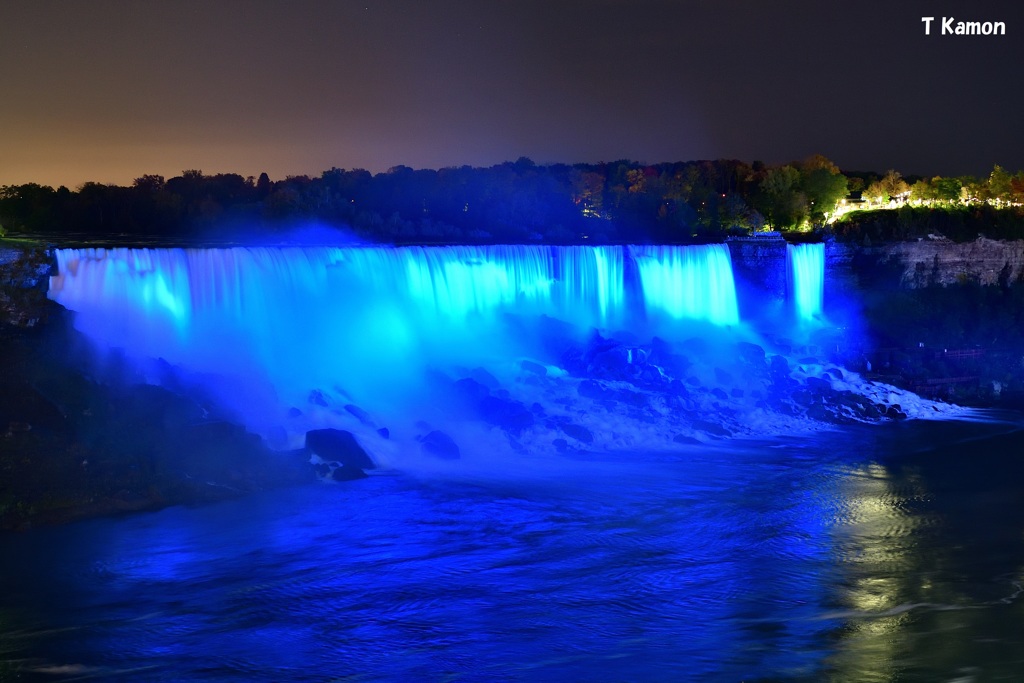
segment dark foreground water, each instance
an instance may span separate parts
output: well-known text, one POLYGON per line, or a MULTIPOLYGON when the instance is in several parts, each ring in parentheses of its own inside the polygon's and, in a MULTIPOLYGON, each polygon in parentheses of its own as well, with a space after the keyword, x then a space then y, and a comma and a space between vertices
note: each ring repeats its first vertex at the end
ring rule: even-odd
POLYGON ((657 454, 634 454, 471 467, 467 464, 429 473, 389 472, 350 484, 301 487, 197 509, 174 509, 0 537, 0 680, 227 681, 966 681, 1021 680, 1024 663, 1024 433, 1003 434, 1010 426, 972 423, 916 423, 852 430, 812 439, 657 454))

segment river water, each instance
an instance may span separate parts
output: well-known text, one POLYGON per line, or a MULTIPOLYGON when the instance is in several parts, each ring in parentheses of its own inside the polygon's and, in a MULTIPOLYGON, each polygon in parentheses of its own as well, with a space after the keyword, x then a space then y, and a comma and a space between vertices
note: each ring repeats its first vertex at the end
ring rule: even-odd
POLYGON ((790 440, 687 448, 665 453, 619 453, 485 467, 383 472, 357 482, 303 486, 197 508, 177 508, 0 536, 0 681, 820 681, 1018 681, 1024 670, 1024 438, 1011 422, 911 422, 867 427, 790 440))

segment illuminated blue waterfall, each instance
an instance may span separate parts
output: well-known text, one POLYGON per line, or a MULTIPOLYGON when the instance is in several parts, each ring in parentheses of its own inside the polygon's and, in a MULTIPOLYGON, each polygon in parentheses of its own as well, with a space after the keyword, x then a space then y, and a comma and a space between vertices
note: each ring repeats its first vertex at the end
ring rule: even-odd
POLYGON ((788 280, 790 285, 790 295, 794 305, 798 321, 807 322, 820 317, 823 306, 824 270, 825 263, 823 243, 813 244, 787 245, 788 280))
POLYGON ((407 312, 457 323, 503 311, 552 314, 595 327, 630 322, 631 314, 625 310, 625 259, 636 263, 646 310, 727 325, 739 323, 729 250, 724 246, 562 247, 505 245, 474 247, 245 247, 221 249, 57 249, 58 275, 52 278, 50 297, 68 308, 106 319, 114 341, 141 334, 158 338, 195 336, 197 320, 214 313, 222 329, 243 323, 251 330, 262 324, 279 326, 307 313, 326 318, 342 311, 356 299, 384 299, 407 312))
MULTIPOLYGON (((577 306, 584 312, 583 321, 590 320, 599 326, 623 323, 625 303, 624 270, 624 250, 620 247, 599 246, 595 247, 570 246, 554 248, 560 265, 560 278, 562 282, 563 311, 569 313, 577 306)), ((580 312, 568 317, 579 321, 580 312)))
POLYGON ((530 353, 520 331, 507 327, 506 312, 524 316, 547 314, 582 326, 606 328, 662 318, 700 320, 723 326, 739 323, 729 252, 724 246, 660 247, 503 245, 499 246, 390 247, 244 247, 217 249, 57 249, 58 274, 51 279, 49 297, 76 313, 76 326, 92 338, 142 357, 161 358, 194 371, 264 379, 279 400, 301 403, 312 388, 336 388, 369 404, 401 400, 413 393, 425 367, 480 364, 530 353), (626 283, 627 259, 638 277, 643 310, 627 311, 626 283))
POLYGON ((724 245, 709 245, 700 247, 656 246, 635 246, 629 248, 640 275, 645 307, 650 314, 666 314, 673 319, 705 320, 718 325, 736 325, 739 321, 738 307, 729 249, 724 245))

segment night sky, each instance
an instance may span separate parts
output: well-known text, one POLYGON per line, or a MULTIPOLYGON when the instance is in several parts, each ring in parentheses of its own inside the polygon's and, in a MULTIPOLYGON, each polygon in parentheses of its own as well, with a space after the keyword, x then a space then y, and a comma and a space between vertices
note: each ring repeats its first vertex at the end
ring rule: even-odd
POLYGON ((1024 168, 1024 2, 706 2, 628 0, 275 2, 266 0, 199 2, 65 2, 6 0, 0 6, 0 185, 30 182, 74 188, 87 181, 127 184, 142 174, 179 175, 183 169, 247 175, 316 175, 332 166, 380 171, 401 164, 417 168, 500 163, 526 155, 538 163, 611 161, 626 158, 650 163, 708 158, 732 158, 780 163, 822 152, 845 170, 898 170, 906 174, 986 174, 996 162, 1013 171, 1024 168), (999 37, 938 35, 941 16, 1006 22, 1007 35, 999 37), (926 37, 921 16, 938 17, 926 37))

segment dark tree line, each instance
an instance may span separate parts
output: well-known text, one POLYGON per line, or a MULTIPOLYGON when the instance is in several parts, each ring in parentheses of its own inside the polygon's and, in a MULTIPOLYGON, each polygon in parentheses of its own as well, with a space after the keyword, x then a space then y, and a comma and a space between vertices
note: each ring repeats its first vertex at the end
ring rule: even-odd
MULTIPOLYGON (((483 168, 414 169, 401 165, 382 173, 332 168, 315 177, 295 176, 272 182, 265 172, 257 178, 230 173, 208 175, 193 169, 169 179, 156 175, 142 175, 128 187, 87 182, 76 191, 33 184, 0 187, 0 231, 46 235, 217 237, 278 231, 312 222, 348 228, 365 239, 395 243, 580 242, 640 242, 681 243, 719 240, 729 234, 743 234, 760 229, 805 230, 823 226, 849 192, 881 183, 865 173, 845 175, 828 159, 819 155, 779 167, 733 160, 695 161, 646 165, 624 159, 610 163, 537 165, 527 158, 483 168)), ((998 168, 984 186, 1006 186, 998 201, 1006 203, 1019 182, 998 168)), ((896 221, 893 228, 867 229, 873 233, 915 233, 916 228, 905 228, 906 214, 881 220, 896 221)), ((931 184, 918 182, 914 188, 944 187, 937 177, 931 184)), ((957 189, 970 186, 970 179, 957 180, 957 189)), ((895 171, 886 175, 903 182, 895 171)), ((849 225, 842 231, 861 233, 849 225)))
POLYGON ((76 191, 33 184, 0 187, 0 224, 8 233, 155 236, 184 237, 246 231, 275 231, 312 221, 349 228, 367 239, 398 242, 600 242, 633 241, 683 242, 718 240, 730 232, 741 233, 769 226, 786 229, 817 224, 846 192, 846 180, 829 160, 816 156, 802 163, 776 167, 733 160, 697 161, 646 165, 624 160, 609 163, 536 165, 527 157, 486 168, 464 167, 414 170, 403 165, 375 175, 361 169, 329 169, 318 177, 296 176, 277 181, 231 174, 207 175, 192 169, 168 180, 158 175, 141 175, 129 187, 88 182, 76 191))

